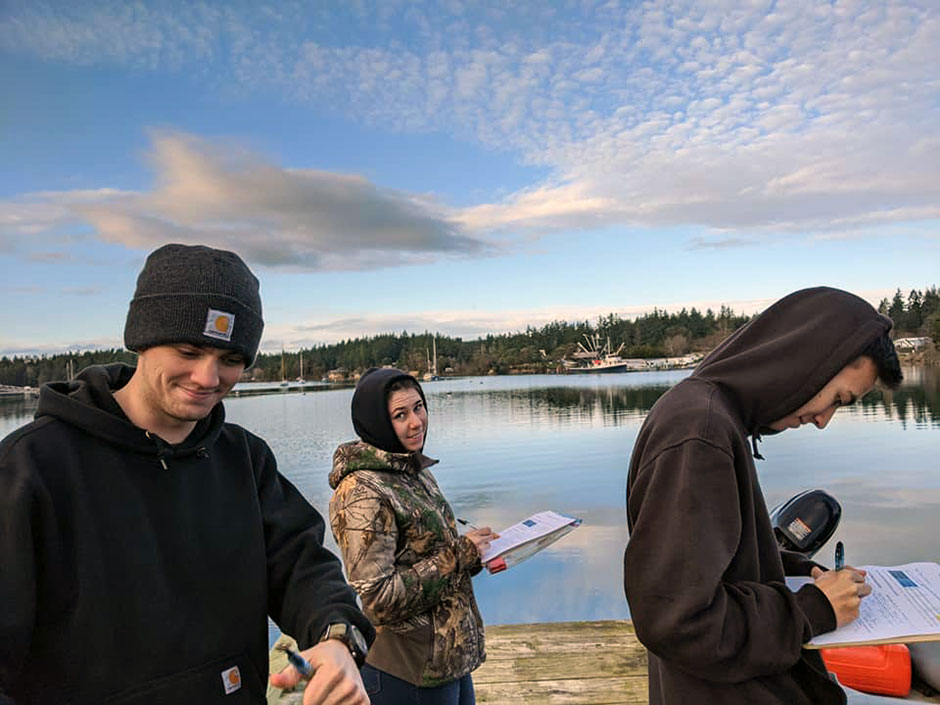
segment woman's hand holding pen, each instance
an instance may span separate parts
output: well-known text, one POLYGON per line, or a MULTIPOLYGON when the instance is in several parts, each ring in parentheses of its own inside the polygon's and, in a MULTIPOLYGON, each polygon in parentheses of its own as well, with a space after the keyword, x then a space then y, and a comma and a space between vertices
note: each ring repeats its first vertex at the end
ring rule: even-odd
POLYGON ((813 568, 811 574, 817 587, 823 592, 831 604, 836 617, 837 627, 846 625, 858 618, 861 599, 871 593, 871 586, 865 582, 866 571, 846 565, 841 570, 825 571, 817 567, 813 568))
POLYGON ((490 527, 486 526, 487 527, 475 528, 467 532, 465 535, 476 547, 481 556, 485 553, 493 540, 499 538, 499 534, 493 532, 490 527))

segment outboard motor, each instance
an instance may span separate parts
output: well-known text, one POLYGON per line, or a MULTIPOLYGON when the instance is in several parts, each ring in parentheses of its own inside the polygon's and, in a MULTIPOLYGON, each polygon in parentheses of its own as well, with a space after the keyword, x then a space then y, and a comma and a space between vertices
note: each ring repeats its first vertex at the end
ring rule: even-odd
POLYGON ((842 512, 841 505, 833 496, 820 488, 801 492, 771 510, 770 517, 773 530, 780 548, 801 553, 810 558, 831 538, 839 523, 842 512))

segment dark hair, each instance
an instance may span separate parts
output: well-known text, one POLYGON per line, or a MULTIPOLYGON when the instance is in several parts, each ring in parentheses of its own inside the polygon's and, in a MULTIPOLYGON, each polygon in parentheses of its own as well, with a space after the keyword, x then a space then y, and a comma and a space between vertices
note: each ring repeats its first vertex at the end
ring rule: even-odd
POLYGON ((370 368, 360 377, 353 395, 351 406, 351 414, 354 428, 358 436, 365 442, 379 449, 394 453, 407 453, 401 444, 393 427, 388 410, 389 395, 399 389, 416 389, 423 402, 425 398, 420 385, 414 378, 398 369, 392 368, 370 368))
POLYGON ((385 389, 385 400, 387 404, 392 394, 395 392, 408 389, 412 389, 418 392, 423 398, 423 394, 420 385, 413 379, 409 377, 401 377, 391 382, 385 389))
POLYGON ((882 384, 891 389, 897 389, 903 378, 897 353, 893 342, 887 332, 871 342, 859 355, 867 357, 873 361, 877 369, 878 377, 882 384))

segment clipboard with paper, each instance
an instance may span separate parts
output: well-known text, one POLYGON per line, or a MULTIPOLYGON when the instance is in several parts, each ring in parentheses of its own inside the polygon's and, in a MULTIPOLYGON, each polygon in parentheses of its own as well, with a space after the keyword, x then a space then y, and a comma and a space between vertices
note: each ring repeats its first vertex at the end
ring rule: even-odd
POLYGON ((492 543, 481 559, 488 571, 492 574, 500 572, 527 559, 546 548, 581 525, 582 520, 552 511, 543 511, 530 516, 511 526, 498 532, 501 536, 492 543))
MULTIPOLYGON (((940 641, 940 564, 929 562, 919 562, 893 566, 860 566, 867 571, 867 580, 872 586, 872 593, 861 600, 858 619, 834 631, 814 637, 803 648, 818 648, 932 641, 940 641)), ((812 578, 787 579, 788 584, 794 590, 812 578)))

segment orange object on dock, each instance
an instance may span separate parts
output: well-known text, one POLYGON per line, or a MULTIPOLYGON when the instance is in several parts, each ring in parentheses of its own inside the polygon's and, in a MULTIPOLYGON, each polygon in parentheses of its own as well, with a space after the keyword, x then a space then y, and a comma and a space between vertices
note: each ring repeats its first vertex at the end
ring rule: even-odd
POLYGON ((828 670, 836 674, 842 685, 864 692, 895 696, 906 696, 910 693, 912 672, 910 653, 907 646, 903 644, 889 644, 887 645, 861 646, 820 649, 822 656, 828 670))

